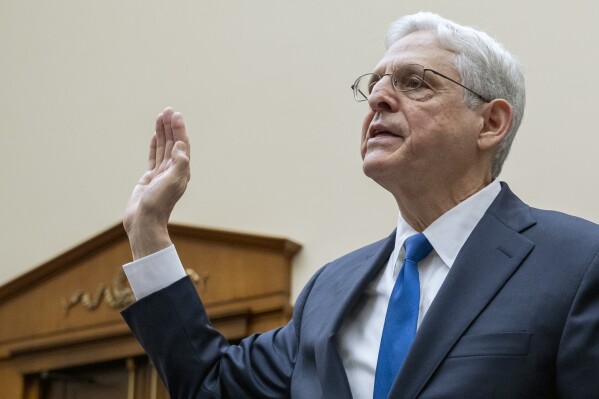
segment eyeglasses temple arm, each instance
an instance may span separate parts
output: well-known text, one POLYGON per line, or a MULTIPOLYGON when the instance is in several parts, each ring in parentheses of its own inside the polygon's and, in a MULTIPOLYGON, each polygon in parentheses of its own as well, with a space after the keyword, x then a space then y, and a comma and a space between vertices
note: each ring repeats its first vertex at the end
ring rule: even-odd
POLYGON ((458 85, 467 90, 473 94, 478 98, 483 101, 487 103, 491 102, 490 101, 481 95, 477 93, 465 86, 449 77, 442 74, 432 69, 425 69, 425 71, 430 71, 437 75, 438 75, 458 85))

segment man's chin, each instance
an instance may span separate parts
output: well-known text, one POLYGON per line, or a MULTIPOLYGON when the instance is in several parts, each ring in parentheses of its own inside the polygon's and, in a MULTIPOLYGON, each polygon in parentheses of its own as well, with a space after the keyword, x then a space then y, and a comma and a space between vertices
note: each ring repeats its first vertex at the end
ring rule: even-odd
POLYGON ((389 172, 392 168, 389 163, 379 158, 375 157, 368 157, 368 154, 363 161, 363 171, 366 176, 378 182, 379 179, 388 178, 390 174, 389 172))

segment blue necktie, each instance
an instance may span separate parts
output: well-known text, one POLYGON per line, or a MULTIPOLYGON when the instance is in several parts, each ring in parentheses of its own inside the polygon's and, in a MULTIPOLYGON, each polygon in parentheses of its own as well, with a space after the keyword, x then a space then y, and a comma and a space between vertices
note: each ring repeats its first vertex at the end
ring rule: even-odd
POLYGON ((420 299, 420 288, 417 264, 431 252, 432 246, 422 232, 406 238, 404 245, 406 254, 403 265, 395 283, 389 302, 382 335, 375 376, 374 399, 386 399, 416 334, 420 299))

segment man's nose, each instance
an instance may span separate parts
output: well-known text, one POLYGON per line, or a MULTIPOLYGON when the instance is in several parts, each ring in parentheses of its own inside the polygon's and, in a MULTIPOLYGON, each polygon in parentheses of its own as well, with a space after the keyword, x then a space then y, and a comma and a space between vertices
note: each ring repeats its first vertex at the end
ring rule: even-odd
POLYGON ((399 92, 393 87, 390 76, 383 76, 374 86, 370 95, 368 98, 369 107, 374 111, 396 112, 399 108, 399 92))

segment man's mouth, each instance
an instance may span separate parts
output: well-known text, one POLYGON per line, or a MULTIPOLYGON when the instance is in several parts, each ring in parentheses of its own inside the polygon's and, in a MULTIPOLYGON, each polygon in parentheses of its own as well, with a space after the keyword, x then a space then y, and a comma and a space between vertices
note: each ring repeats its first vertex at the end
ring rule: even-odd
POLYGON ((380 130, 382 131, 374 131, 371 136, 371 137, 388 136, 397 136, 389 131, 385 130, 380 130))
POLYGON ((395 137, 400 137, 402 136, 398 133, 394 132, 386 126, 377 124, 372 126, 371 127, 369 131, 368 138, 372 138, 388 136, 395 137))

